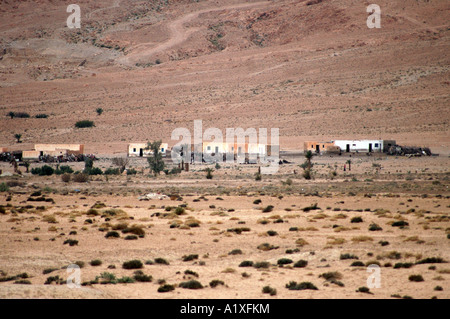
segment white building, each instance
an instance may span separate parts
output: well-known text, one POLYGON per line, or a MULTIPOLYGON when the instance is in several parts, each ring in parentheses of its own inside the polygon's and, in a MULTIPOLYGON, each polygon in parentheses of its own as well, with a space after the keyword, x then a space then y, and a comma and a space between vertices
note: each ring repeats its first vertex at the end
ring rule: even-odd
POLYGON ((393 140, 335 140, 333 144, 340 148, 342 152, 386 152, 392 146, 396 145, 396 142, 393 140))
MULTIPOLYGON (((147 143, 132 143, 128 145, 128 156, 131 157, 144 157, 148 156, 152 154, 152 151, 149 149, 147 149, 148 145, 147 143)), ((161 152, 164 157, 165 155, 169 145, 166 143, 161 143, 160 148, 160 152, 161 152)))

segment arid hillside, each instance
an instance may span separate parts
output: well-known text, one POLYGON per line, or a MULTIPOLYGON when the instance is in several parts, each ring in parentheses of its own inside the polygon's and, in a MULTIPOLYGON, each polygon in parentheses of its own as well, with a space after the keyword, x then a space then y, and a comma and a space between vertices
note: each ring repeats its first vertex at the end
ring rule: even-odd
POLYGON ((85 143, 87 152, 102 154, 124 153, 128 142, 161 139, 172 145, 171 134, 176 127, 193 129, 194 119, 203 119, 203 127, 280 128, 281 149, 301 150, 306 139, 320 140, 370 138, 396 139, 398 143, 430 147, 434 153, 450 154, 449 75, 449 2, 444 0, 376 1, 381 9, 381 28, 368 28, 366 7, 373 2, 352 0, 272 1, 181 1, 81 0, 77 2, 81 9, 81 29, 69 29, 65 23, 70 14, 66 12, 67 4, 48 0, 32 1, 0 0, 0 145, 12 148, 31 148, 33 143, 85 143), (94 128, 77 129, 74 125, 77 120, 93 120, 94 128), (8 112, 27 112, 31 118, 10 118, 8 112), (14 136, 21 133, 23 144, 17 144, 14 136), (48 118, 34 118, 38 114, 47 114, 48 118), (97 107, 103 109, 101 116, 96 113, 97 107))

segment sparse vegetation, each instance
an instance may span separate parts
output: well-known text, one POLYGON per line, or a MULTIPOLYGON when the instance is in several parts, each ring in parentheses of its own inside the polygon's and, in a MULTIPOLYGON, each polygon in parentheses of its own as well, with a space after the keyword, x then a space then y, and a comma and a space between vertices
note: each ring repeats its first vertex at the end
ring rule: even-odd
POLYGON ((135 260, 137 259, 133 260, 127 261, 123 263, 122 268, 127 269, 139 269, 143 268, 143 263, 139 260, 135 260))

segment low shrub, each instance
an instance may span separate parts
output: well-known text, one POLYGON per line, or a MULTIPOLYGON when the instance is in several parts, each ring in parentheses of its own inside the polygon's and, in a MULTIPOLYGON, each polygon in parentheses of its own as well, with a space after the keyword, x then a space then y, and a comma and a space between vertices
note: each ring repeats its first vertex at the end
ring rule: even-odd
POLYGON ((97 259, 90 261, 90 265, 93 266, 100 266, 102 263, 102 261, 98 259, 97 259))
POLYGON ((239 265, 239 267, 252 267, 253 265, 253 261, 252 261, 244 260, 246 261, 242 261, 239 265))
POLYGON ((284 265, 289 264, 294 262, 290 259, 286 258, 280 258, 282 259, 278 259, 277 264, 280 265, 284 265))
POLYGON ((103 174, 106 175, 120 175, 120 169, 118 168, 107 168, 104 172, 103 174))
POLYGON ((199 255, 198 257, 198 254, 192 254, 188 255, 184 255, 182 258, 183 261, 185 262, 194 260, 198 259, 199 255))
POLYGON ((78 245, 78 240, 68 239, 66 240, 65 240, 63 244, 66 245, 64 244, 69 244, 69 246, 73 246, 78 245))
POLYGON ((397 221, 393 222, 391 226, 394 227, 404 227, 409 225, 409 223, 405 221, 397 221))
POLYGON ((269 205, 264 208, 262 210, 263 213, 272 212, 274 207, 275 206, 269 205))
POLYGON ((382 227, 381 227, 375 223, 373 223, 369 226, 368 230, 371 231, 381 231, 382 229, 382 227))
POLYGON ((341 254, 340 256, 340 260, 354 259, 358 260, 356 259, 360 259, 355 255, 347 253, 344 254, 341 254))
POLYGON ((179 285, 179 287, 186 289, 202 289, 203 287, 201 283, 199 281, 195 280, 191 280, 186 282, 181 282, 179 285))
POLYGON ((413 263, 396 263, 393 268, 395 269, 404 268, 411 268, 413 265, 413 263))
POLYGON ((263 261, 262 262, 258 262, 254 263, 254 268, 258 269, 263 268, 269 268, 270 264, 269 262, 263 261))
POLYGON ((435 263, 445 263, 445 262, 442 258, 438 257, 429 257, 424 259, 423 259, 417 262, 416 263, 416 264, 420 264, 435 263))
POLYGON ((370 289, 368 287, 362 286, 363 287, 359 287, 356 291, 357 292, 366 293, 370 293, 370 289))
POLYGON ((363 222, 363 219, 362 218, 358 216, 359 217, 354 217, 351 219, 351 223, 359 223, 363 222))
POLYGON ((119 238, 120 236, 120 234, 116 231, 109 231, 105 236, 105 238, 119 238))
POLYGON ((304 282, 298 283, 294 281, 292 281, 287 284, 286 283, 286 288, 288 288, 290 290, 307 290, 305 289, 314 290, 318 290, 318 289, 315 285, 310 282, 304 282))
POLYGON ((143 268, 143 263, 139 260, 131 260, 123 263, 122 267, 125 269, 139 269, 143 268))
POLYGON ((242 254, 242 250, 240 249, 234 249, 227 254, 229 255, 237 255, 242 254))
POLYGON ((67 173, 65 173, 61 175, 61 180, 66 183, 70 182, 71 178, 71 174, 67 173))
POLYGON ((213 288, 217 287, 219 285, 224 285, 224 282, 220 280, 212 280, 209 284, 210 287, 213 288))
POLYGON ((79 183, 85 183, 89 181, 89 175, 82 173, 75 173, 73 176, 73 181, 79 183))
POLYGON ((424 280, 422 276, 423 275, 410 275, 408 279, 410 280, 408 281, 419 282, 423 282, 424 280))
POLYGON ((78 121, 75 123, 75 127, 78 128, 87 128, 95 126, 93 121, 87 120, 80 120, 82 121, 78 121))
POLYGON ((137 281, 138 282, 150 282, 152 281, 152 277, 151 275, 147 275, 145 274, 141 271, 136 271, 134 274, 133 279, 137 281))
POLYGON ((308 265, 308 261, 304 260, 300 260, 298 261, 294 264, 295 269, 296 268, 303 268, 307 266, 308 265))
POLYGON ((173 285, 167 284, 163 284, 165 285, 160 286, 157 291, 161 293, 169 292, 175 290, 175 286, 173 285))
POLYGON ((269 286, 264 286, 262 289, 262 293, 266 294, 270 294, 272 296, 276 295, 277 293, 276 289, 269 286))
POLYGON ((166 259, 162 258, 155 258, 154 261, 157 264, 169 265, 169 263, 166 259))
POLYGON ((361 261, 356 261, 354 262, 349 266, 354 267, 363 267, 366 265, 361 261))

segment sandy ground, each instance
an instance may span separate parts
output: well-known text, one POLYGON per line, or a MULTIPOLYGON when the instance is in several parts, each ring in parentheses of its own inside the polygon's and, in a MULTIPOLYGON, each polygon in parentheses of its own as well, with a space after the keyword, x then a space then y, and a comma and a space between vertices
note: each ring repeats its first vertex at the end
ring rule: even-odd
MULTIPOLYGON (((212 180, 205 179, 204 164, 178 176, 151 177, 147 174, 132 176, 95 177, 88 183, 63 183, 59 176, 41 177, 26 175, 22 178, 3 177, 1 182, 16 181, 19 185, 0 195, 7 213, 0 215, 0 269, 4 278, 26 272, 30 284, 15 284, 15 280, 0 282, 0 297, 5 298, 301 298, 389 298, 409 296, 415 298, 450 298, 449 266, 450 254, 448 246, 450 194, 448 190, 448 157, 415 158, 411 159, 390 157, 376 160, 383 165, 378 175, 373 169, 367 156, 358 161, 353 157, 352 172, 343 172, 340 164, 350 159, 346 157, 314 157, 315 179, 308 181, 292 173, 303 159, 297 158, 294 163, 281 166, 278 175, 266 176, 259 182, 253 180, 257 165, 224 166, 214 171, 212 180), (106 272, 114 274, 116 278, 133 277, 134 270, 122 269, 122 263, 139 258, 144 264, 142 272, 152 276, 152 282, 141 283, 94 284, 71 289, 64 284, 69 275, 64 267, 79 260, 86 264, 81 270, 81 282, 88 282, 106 272), (118 231, 120 238, 105 238, 105 234, 120 222, 141 227, 145 232, 145 237, 134 240, 124 240, 127 235, 118 231), (366 264, 380 264, 381 287, 370 289, 371 294, 356 292, 359 287, 367 286, 368 274, 366 264), (158 191, 170 195, 178 194, 181 198, 139 201, 140 195, 158 191), (319 290, 289 290, 285 287, 291 281, 313 283, 319 290), (179 284, 191 279, 198 280, 205 288, 196 290, 180 288, 179 284), (27 201, 32 193, 39 190, 47 198, 53 199, 54 203, 27 201), (240 267, 241 261, 268 262, 268 268, 240 267), (321 274, 338 271, 338 280, 343 286, 325 280, 321 274), (44 285, 48 277, 57 275, 65 281, 63 285, 44 285), (112 208, 123 210, 127 214, 112 216, 107 222, 104 212, 112 208), (446 263, 414 264, 428 257, 441 257, 446 263), (353 254, 365 265, 358 267, 349 266, 357 259, 341 259, 341 254, 353 254), (163 282, 176 286, 174 291, 163 293, 157 291, 163 282), (169 207, 185 206, 185 214, 177 216, 169 207), (264 286, 275 288, 277 292, 273 297, 261 292, 264 286), (97 203, 103 203, 96 216, 86 214, 97 203), (338 165, 337 176, 331 179, 328 166, 338 165), (300 259, 309 261, 305 268, 292 267, 300 259), (145 264, 158 258, 164 258, 169 264, 145 264), (413 282, 408 279, 410 275, 421 275, 425 281, 413 282), (221 280, 224 284, 214 288, 208 287, 211 280, 221 280), (277 261, 284 257, 294 262, 280 267, 277 261), (402 229, 390 224, 402 220, 409 223, 402 229), (183 257, 191 254, 198 255, 198 259, 183 262, 183 257), (399 262, 413 264, 410 268, 393 268, 399 262), (96 258, 102 261, 101 266, 92 266, 88 263, 96 258), (272 250, 257 249, 263 243, 273 245, 272 250), (373 222, 381 227, 379 231, 368 231, 373 222), (62 244, 68 239, 78 240, 78 245, 62 244), (304 212, 304 208, 315 204, 319 208, 304 212), (362 223, 351 223, 353 217, 362 217, 362 223), (269 213, 261 210, 269 205, 274 207, 269 213), (185 226, 195 220, 199 227, 185 226), (184 274, 189 269, 199 276, 184 274), (232 229, 247 228, 239 234, 232 229), (42 274, 48 268, 56 269, 50 273, 42 274), (382 246, 379 241, 388 241, 388 245, 382 246), (240 248, 238 255, 229 253, 240 248)), ((111 165, 106 159, 95 163, 99 167, 111 165)))
MULTIPOLYGON (((301 156, 284 156, 293 163, 282 165, 277 174, 255 181, 256 165, 222 165, 208 181, 202 165, 176 176, 150 176, 145 159, 133 159, 128 166, 138 170, 137 176, 93 176, 89 183, 62 182, 60 176, 34 177, 21 166, 22 176, 1 176, 0 182, 10 186, 0 193, 0 264, 0 298, 404 298, 449 298, 449 158, 450 152, 449 111, 449 38, 448 1, 376 1, 382 10, 381 29, 367 29, 367 4, 357 0, 283 1, 178 1, 81 0, 82 29, 67 29, 66 4, 47 0, 0 3, 0 147, 16 150, 31 150, 36 143, 84 143, 86 153, 94 153, 101 159, 94 164, 102 169, 111 167, 111 157, 124 156, 129 142, 160 140, 174 145, 171 135, 175 128, 188 128, 193 135, 193 120, 202 120, 205 128, 279 128, 281 151, 303 152, 303 141, 347 139, 395 139, 399 145, 427 146, 438 156, 414 158, 356 155, 314 157, 314 180, 302 179, 301 156), (122 263, 134 259, 149 262, 141 270, 153 278, 147 283, 88 284, 106 271, 117 278, 134 277, 134 270, 122 269, 122 263), (81 272, 82 288, 72 290, 65 285, 44 284, 50 276, 69 277, 64 267, 76 261, 85 262, 81 272), (108 239, 104 236, 120 223, 136 224, 146 235, 136 240, 124 240, 127 235, 118 230, 120 238, 108 239), (367 284, 367 264, 381 265, 381 288, 370 288, 370 294, 355 291, 367 284), (138 196, 154 192, 179 196, 180 200, 139 201, 138 196), (313 283, 319 290, 287 290, 290 281, 313 283), (193 291, 179 286, 193 277, 204 286, 193 291), (267 262, 267 268, 239 267, 242 261, 267 262), (74 128, 78 120, 93 120, 96 126, 85 129, 74 128), (37 191, 54 201, 38 202, 27 200, 37 191), (442 258, 446 263, 414 264, 424 258, 442 258), (356 259, 340 259, 341 254, 354 254, 364 266, 350 266, 356 259), (103 204, 96 216, 87 216, 88 210, 98 202, 103 204), (8 112, 27 112, 31 118, 9 118, 8 112), (162 294, 156 291, 165 282, 176 289, 162 294), (110 208, 124 211, 120 216, 103 216, 110 208), (185 215, 175 216, 172 207, 185 206, 185 215), (265 285, 277 290, 273 297, 261 292, 265 285), (409 223, 401 229, 390 224, 400 219, 409 223), (424 282, 409 281, 409 275, 423 275, 424 282), (320 275, 336 271, 334 283, 320 275), (301 259, 309 262, 304 269, 292 266, 301 259), (257 247, 267 242, 274 248, 265 252, 257 247), (294 261, 281 267, 277 263, 282 257, 294 261), (399 262, 412 264, 410 268, 393 268, 399 262), (210 288, 211 280, 221 280, 225 284, 210 288), (197 260, 182 261, 189 254, 199 255, 197 260), (347 160, 352 160, 351 170, 342 171, 347 160), (90 260, 101 259, 101 266, 90 266, 90 260), (316 204, 318 209, 305 212, 303 208, 316 204), (168 260, 168 265, 154 263, 157 258, 168 260), (368 231, 373 222, 383 230, 368 231), (63 244, 68 239, 78 240, 78 245, 63 244), (361 216, 362 223, 351 223, 352 218, 361 216), (272 212, 262 212, 269 204, 274 206, 272 212), (29 278, 11 278, 25 272, 29 278), (242 254, 228 254, 239 248, 242 254), (23 134, 18 144, 15 134, 23 134), (46 113, 47 118, 34 117, 46 113)), ((9 163, 0 163, 0 169, 7 175, 13 171, 9 163)), ((83 163, 70 163, 74 170, 83 170, 83 163)), ((32 163, 31 168, 43 165, 32 163)))

